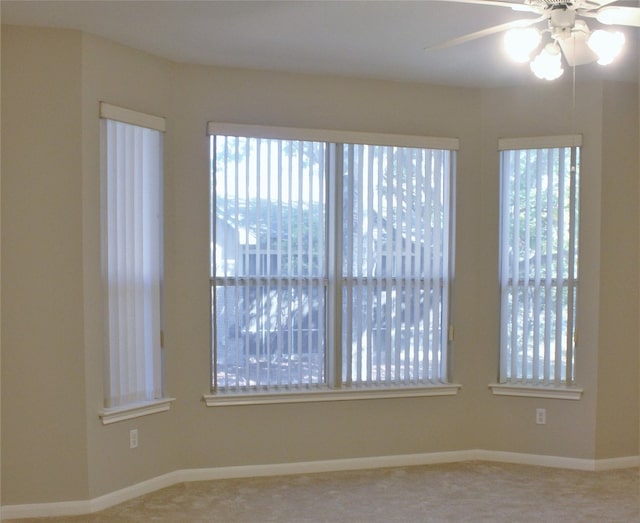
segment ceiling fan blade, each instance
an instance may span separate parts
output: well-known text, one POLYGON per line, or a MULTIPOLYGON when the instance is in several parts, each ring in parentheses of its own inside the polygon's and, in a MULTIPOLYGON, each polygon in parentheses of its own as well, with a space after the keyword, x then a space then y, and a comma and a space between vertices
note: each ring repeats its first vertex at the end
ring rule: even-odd
POLYGON ((446 48, 458 45, 513 28, 528 27, 546 19, 546 15, 541 17, 532 19, 522 19, 494 26, 478 31, 471 33, 431 46, 425 48, 424 51, 432 51, 446 48))
POLYGON ((627 26, 640 27, 640 8, 617 6, 610 6, 599 9, 595 14, 595 18, 600 22, 607 25, 623 25, 627 26))
MULTIPOLYGON (((477 5, 495 6, 502 7, 506 7, 510 8, 515 11, 534 12, 540 12, 535 7, 524 4, 505 1, 495 0, 431 0, 434 1, 438 1, 452 3, 461 3, 477 5)), ((615 1, 617 0, 610 0, 615 1)))
POLYGON ((603 7, 607 5, 615 2, 619 0, 588 0, 588 3, 598 5, 599 7, 603 7))

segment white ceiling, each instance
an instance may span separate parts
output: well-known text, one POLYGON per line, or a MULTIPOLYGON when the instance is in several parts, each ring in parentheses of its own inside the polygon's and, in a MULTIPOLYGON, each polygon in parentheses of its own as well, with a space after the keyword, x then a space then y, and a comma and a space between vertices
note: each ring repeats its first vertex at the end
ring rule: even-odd
MULTIPOLYGON (((461 35, 513 20, 536 16, 502 7, 482 6, 434 0, 410 1, 245 1, 143 0, 43 1, 1 0, 2 23, 80 29, 175 61, 199 64, 421 82, 450 85, 487 87, 542 82, 534 78, 527 66, 510 63, 503 52, 499 34, 450 48, 425 53, 424 48, 461 35)), ((638 62, 637 43, 640 29, 624 28, 627 39, 626 54, 615 64, 605 67, 594 64, 578 66, 576 77, 599 76, 634 81, 638 80, 638 62)), ((589 24, 593 30, 598 23, 590 19, 589 24)), ((572 75, 566 71, 564 77, 567 81, 572 75)))

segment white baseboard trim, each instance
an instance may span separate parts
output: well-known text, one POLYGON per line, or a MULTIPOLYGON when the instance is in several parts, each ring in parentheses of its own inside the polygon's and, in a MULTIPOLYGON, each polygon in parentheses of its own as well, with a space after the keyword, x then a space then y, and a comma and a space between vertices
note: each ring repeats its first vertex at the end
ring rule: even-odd
POLYGON ((625 457, 595 460, 595 464, 594 471, 602 471, 620 469, 638 467, 640 467, 640 456, 631 456, 629 457, 625 457))
POLYGON ((181 477, 181 471, 175 471, 136 484, 101 496, 90 501, 91 505, 91 513, 100 511, 110 507, 129 500, 185 481, 181 477))
POLYGON ((8 505, 0 507, 0 512, 1 520, 11 519, 30 518, 56 516, 74 516, 87 514, 91 513, 91 501, 70 501, 32 504, 12 505, 8 505))
POLYGON ((458 462, 474 460, 473 451, 454 451, 448 452, 354 458, 305 462, 298 462, 278 464, 239 466, 212 468, 194 469, 182 471, 184 481, 196 481, 237 478, 274 476, 370 469, 458 462))
POLYGON ((31 504, 0 506, 0 520, 39 517, 68 516, 81 515, 95 513, 115 505, 184 481, 180 475, 181 470, 153 478, 90 500, 31 504))
POLYGON ((535 455, 519 453, 481 450, 476 450, 478 460, 495 462, 547 467, 589 471, 595 471, 595 460, 543 455, 535 455))
POLYGON ((178 483, 211 480, 329 472, 437 464, 471 461, 483 461, 518 464, 589 471, 600 471, 636 467, 640 466, 640 456, 634 456, 597 460, 506 452, 476 449, 460 451, 341 459, 318 461, 206 468, 179 470, 141 482, 90 500, 0 506, 0 520, 53 516, 70 516, 94 513, 135 498, 178 483))

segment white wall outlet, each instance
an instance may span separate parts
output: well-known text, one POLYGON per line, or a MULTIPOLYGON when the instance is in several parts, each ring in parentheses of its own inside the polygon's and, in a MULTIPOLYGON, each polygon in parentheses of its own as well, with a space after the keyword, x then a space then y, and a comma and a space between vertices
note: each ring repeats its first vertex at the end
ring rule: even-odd
POLYGON ((546 409, 544 408, 537 408, 536 411, 536 424, 540 424, 542 425, 546 424, 546 409))
POLYGON ((129 434, 130 438, 130 448, 132 449, 138 447, 138 429, 132 429, 129 434))

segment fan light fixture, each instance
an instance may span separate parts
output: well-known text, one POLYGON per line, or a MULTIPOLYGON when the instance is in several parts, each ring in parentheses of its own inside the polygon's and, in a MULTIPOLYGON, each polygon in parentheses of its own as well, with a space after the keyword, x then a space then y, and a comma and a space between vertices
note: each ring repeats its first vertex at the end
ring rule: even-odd
POLYGON ((539 46, 542 36, 539 30, 535 28, 530 27, 528 28, 515 28, 506 32, 504 39, 504 46, 506 51, 513 60, 519 63, 529 62, 531 53, 539 46))
POLYGON ((582 35, 587 38, 587 45, 596 54, 598 63, 602 65, 609 65, 621 52, 625 42, 624 33, 616 31, 597 30, 590 34, 586 24, 580 20, 581 23, 576 22, 575 27, 569 29, 571 34, 557 32, 553 37, 553 41, 546 44, 535 58, 531 59, 531 55, 538 47, 542 39, 541 31, 531 27, 512 29, 506 32, 504 39, 504 47, 510 58, 519 63, 524 63, 531 60, 530 66, 532 71, 539 79, 553 80, 559 78, 563 72, 561 60, 562 55, 559 43, 582 35))
POLYGON ((515 61, 521 63, 529 62, 532 72, 540 78, 548 80, 559 78, 563 73, 563 60, 570 67, 597 62, 602 65, 610 64, 622 51, 625 41, 625 35, 614 28, 607 30, 600 29, 591 31, 584 19, 591 19, 606 26, 623 26, 640 28, 640 7, 631 7, 623 5, 612 5, 623 0, 435 0, 475 5, 500 6, 513 10, 533 13, 539 16, 514 20, 462 35, 439 44, 426 47, 425 50, 432 51, 463 44, 501 32, 505 32, 504 47, 507 54, 515 61), (533 26, 544 22, 548 25, 543 29, 537 29, 533 26), (545 33, 548 37, 543 41, 545 33))
POLYGON ((545 45, 543 49, 531 62, 530 66, 533 73, 539 78, 551 81, 560 77, 563 73, 564 69, 562 68, 561 57, 561 52, 559 46, 554 42, 545 45))
POLYGON ((588 42, 588 46, 595 52, 598 57, 598 63, 602 65, 608 65, 619 55, 623 47, 625 40, 624 33, 617 31, 596 30, 590 35, 588 42))

